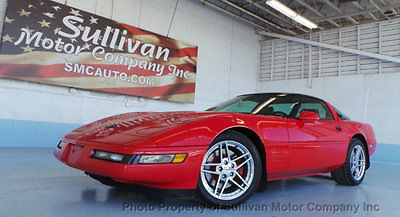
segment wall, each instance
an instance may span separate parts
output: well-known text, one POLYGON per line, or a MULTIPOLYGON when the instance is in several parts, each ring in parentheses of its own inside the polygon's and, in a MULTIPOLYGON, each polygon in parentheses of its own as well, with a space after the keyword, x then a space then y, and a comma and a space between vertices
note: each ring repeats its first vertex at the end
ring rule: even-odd
MULTIPOLYGON (((259 76, 258 90, 263 92, 274 91, 297 92, 310 94, 325 99, 350 116, 353 120, 366 122, 372 125, 379 143, 400 144, 400 138, 398 134, 400 127, 399 115, 400 97, 400 64, 365 57, 353 54, 291 42, 281 39, 261 41, 260 72, 259 76), (310 87, 308 77, 312 78, 310 87)), ((301 38, 310 39, 314 41, 386 55, 400 58, 400 19, 393 19, 379 22, 330 30, 299 36, 301 38)))
MULTIPOLYGON (((336 76, 358 75, 381 74, 395 73, 400 71, 400 64, 366 57, 350 53, 340 52, 335 50, 307 45, 281 39, 271 40, 261 42, 261 49, 260 72, 259 81, 265 81, 286 80, 308 78, 309 76, 314 78, 336 76)), ((354 49, 400 58, 400 19, 393 19, 384 21, 323 31, 298 36, 298 37, 337 46, 354 49)))
POLYGON ((309 88, 308 79, 285 80, 269 82, 265 81, 259 83, 259 91, 263 92, 278 91, 303 93, 319 97, 326 100, 338 108, 344 113, 348 115, 352 120, 365 122, 371 124, 374 130, 379 143, 400 144, 400 138, 398 135, 400 127, 399 117, 400 97, 400 73, 393 74, 371 75, 360 75, 336 77, 312 78, 312 88, 309 88))
MULTIPOLYGON (((195 104, 187 104, 163 101, 120 95, 99 93, 68 88, 4 79, 0 79, 0 146, 43 146, 48 147, 55 146, 61 136, 70 130, 82 124, 111 115, 125 112, 146 111, 203 110, 217 103, 242 93, 254 92, 256 88, 259 59, 259 37, 252 27, 233 18, 212 9, 194 0, 179 0, 177 5, 175 0, 73 0, 63 1, 58 2, 122 22, 164 35, 169 32, 169 36, 195 45, 199 47, 195 104), (173 21, 172 19, 175 7, 176 11, 173 21)), ((0 0, 0 18, 4 18, 6 0, 0 0)))

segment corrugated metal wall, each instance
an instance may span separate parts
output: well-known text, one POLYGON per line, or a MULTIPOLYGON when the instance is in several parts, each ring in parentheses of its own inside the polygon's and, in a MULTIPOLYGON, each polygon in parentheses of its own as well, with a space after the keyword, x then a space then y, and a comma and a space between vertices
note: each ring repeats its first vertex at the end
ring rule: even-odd
MULTIPOLYGON (((308 78, 309 74, 314 78, 332 76, 339 76, 363 74, 369 74, 392 73, 400 72, 400 64, 382 61, 353 54, 341 52, 334 50, 316 47, 280 39, 264 41, 261 43, 260 68, 260 72, 259 81, 266 81, 308 78), (311 71, 308 70, 311 65, 311 71)), ((400 57, 400 19, 394 19, 375 23, 348 27, 318 32, 307 35, 299 36, 302 38, 329 44, 351 48, 396 57, 400 57)))

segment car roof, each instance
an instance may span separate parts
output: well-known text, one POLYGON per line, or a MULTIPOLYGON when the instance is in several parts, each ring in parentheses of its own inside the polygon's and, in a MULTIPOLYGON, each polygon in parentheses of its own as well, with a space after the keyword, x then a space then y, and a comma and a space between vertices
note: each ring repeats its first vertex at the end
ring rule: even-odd
POLYGON ((261 93, 257 93, 243 94, 238 96, 242 96, 257 95, 268 95, 266 94, 271 95, 271 94, 274 95, 280 95, 282 94, 291 95, 304 96, 312 98, 323 101, 326 101, 317 97, 304 94, 298 93, 282 92, 262 92, 261 93))

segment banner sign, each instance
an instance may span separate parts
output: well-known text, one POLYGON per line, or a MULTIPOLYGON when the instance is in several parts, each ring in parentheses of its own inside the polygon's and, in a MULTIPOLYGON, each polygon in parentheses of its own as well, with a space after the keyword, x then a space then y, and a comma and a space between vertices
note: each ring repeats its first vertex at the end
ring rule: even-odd
POLYGON ((0 55, 0 77, 99 91, 190 103, 194 103, 197 57, 197 47, 190 44, 121 23, 48 0, 8 0, 8 5, 4 22, 0 55))

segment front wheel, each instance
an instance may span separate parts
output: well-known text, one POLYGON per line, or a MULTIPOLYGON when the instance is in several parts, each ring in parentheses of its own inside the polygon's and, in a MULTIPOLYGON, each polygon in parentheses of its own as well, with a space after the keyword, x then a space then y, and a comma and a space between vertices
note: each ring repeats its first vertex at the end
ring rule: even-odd
POLYGON ((338 184, 349 185, 359 185, 363 180, 365 176, 366 168, 366 161, 367 157, 365 148, 363 144, 360 140, 354 138, 350 141, 349 148, 347 153, 346 160, 343 166, 331 172, 331 174, 334 179, 338 184))
POLYGON ((262 167, 260 157, 256 147, 247 137, 240 133, 233 131, 227 131, 215 139, 206 153, 203 159, 196 192, 200 199, 209 204, 225 207, 230 207, 246 201, 257 188, 260 181, 262 167))

